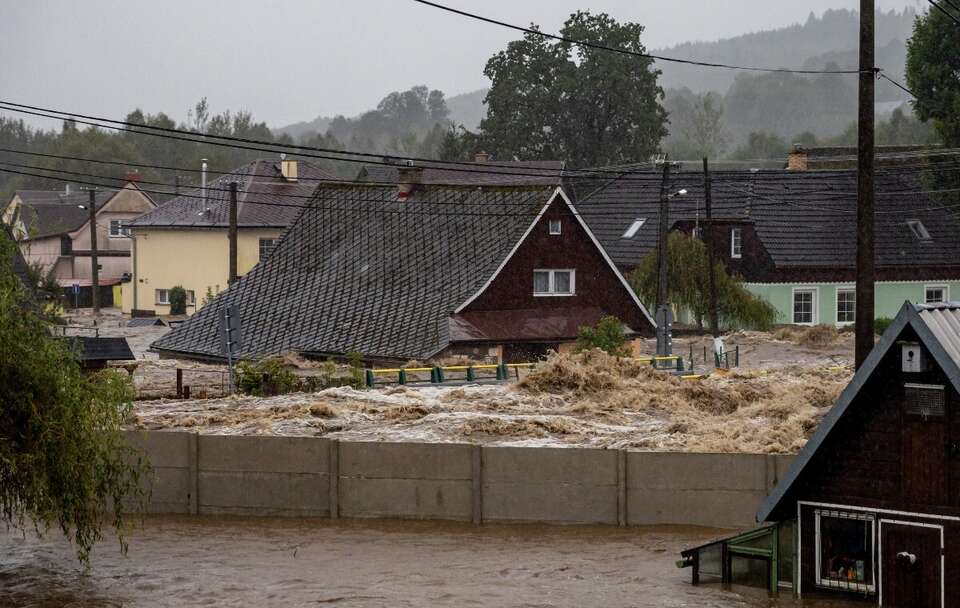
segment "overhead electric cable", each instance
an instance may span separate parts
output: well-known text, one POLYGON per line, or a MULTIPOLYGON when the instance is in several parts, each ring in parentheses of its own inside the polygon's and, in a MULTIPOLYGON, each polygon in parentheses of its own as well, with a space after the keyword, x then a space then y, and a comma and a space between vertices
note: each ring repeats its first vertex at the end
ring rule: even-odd
POLYGON ((530 27, 526 27, 490 18, 426 0, 412 0, 420 4, 486 23, 514 30, 580 46, 643 58, 667 62, 713 68, 736 70, 783 73, 810 74, 859 74, 859 69, 817 70, 759 67, 697 61, 634 51, 573 39, 563 36, 546 32, 530 27))
POLYGON ((960 19, 935 2, 934 0, 927 0, 931 5, 940 11, 950 19, 956 24, 960 27, 960 19))

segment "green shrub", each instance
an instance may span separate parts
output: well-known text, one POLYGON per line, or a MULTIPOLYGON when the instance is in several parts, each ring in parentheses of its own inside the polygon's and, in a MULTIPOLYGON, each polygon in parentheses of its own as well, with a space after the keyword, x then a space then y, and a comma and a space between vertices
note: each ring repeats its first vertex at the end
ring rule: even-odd
POLYGON ((298 384, 297 377, 287 366, 282 358, 276 357, 271 357, 254 362, 242 361, 237 364, 235 369, 237 389, 241 392, 247 394, 261 396, 288 393, 297 388, 298 384))
POLYGON ((179 315, 186 314, 187 297, 186 290, 180 285, 172 287, 169 292, 170 314, 175 315, 179 315))
POLYGON ((882 335, 891 324, 893 319, 886 317, 879 317, 874 319, 874 332, 878 335, 882 335))
POLYGON ((630 355, 630 349, 626 345, 626 338, 622 322, 614 316, 604 316, 594 327, 586 326, 581 326, 578 331, 578 337, 576 345, 577 352, 598 348, 612 355, 625 357, 630 355))
POLYGON ((365 387, 364 367, 363 356, 360 352, 352 351, 346 354, 350 368, 350 384, 353 388, 360 389, 365 387))

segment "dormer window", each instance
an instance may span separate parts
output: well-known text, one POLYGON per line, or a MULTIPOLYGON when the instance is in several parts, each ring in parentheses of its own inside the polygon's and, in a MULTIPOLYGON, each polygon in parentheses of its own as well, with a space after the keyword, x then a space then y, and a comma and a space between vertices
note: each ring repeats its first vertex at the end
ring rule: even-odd
POLYGON ((923 223, 918 220, 908 220, 906 223, 913 234, 919 241, 928 241, 932 240, 930 235, 923 223))
POLYGON ((742 258, 742 228, 732 228, 731 231, 730 241, 731 245, 731 258, 737 259, 742 258))
POLYGON ((628 226, 626 230, 623 234, 621 238, 628 239, 633 238, 643 226, 646 222, 646 218, 637 218, 628 226))
POLYGON ((560 235, 562 232, 562 223, 560 219, 550 219, 549 222, 549 235, 560 235))

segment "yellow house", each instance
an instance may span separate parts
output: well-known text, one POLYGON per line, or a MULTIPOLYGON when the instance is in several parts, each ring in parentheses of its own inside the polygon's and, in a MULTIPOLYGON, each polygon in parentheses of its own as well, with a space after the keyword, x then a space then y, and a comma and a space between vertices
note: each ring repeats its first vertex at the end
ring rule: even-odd
POLYGON ((212 296, 227 288, 229 272, 229 244, 228 237, 230 182, 238 183, 238 208, 237 271, 241 277, 268 254, 287 226, 291 224, 320 182, 338 179, 310 162, 292 160, 276 161, 258 159, 209 183, 206 187, 193 190, 175 198, 132 222, 129 226, 133 239, 133 269, 131 280, 122 285, 122 310, 128 313, 133 310, 152 311, 161 315, 170 313, 169 294, 171 288, 181 285, 187 292, 187 314, 193 314, 212 296))

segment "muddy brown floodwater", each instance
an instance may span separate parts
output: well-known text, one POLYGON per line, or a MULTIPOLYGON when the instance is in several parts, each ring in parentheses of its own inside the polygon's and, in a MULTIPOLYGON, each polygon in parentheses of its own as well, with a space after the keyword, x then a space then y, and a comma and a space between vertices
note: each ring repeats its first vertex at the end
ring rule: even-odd
POLYGON ((142 528, 130 532, 128 556, 121 556, 114 540, 96 548, 89 571, 82 570, 63 538, 52 534, 44 540, 7 530, 0 532, 0 606, 92 608, 122 606, 167 606, 508 607, 703 607, 707 608, 799 606, 790 600, 771 600, 761 593, 742 594, 713 586, 691 587, 688 570, 677 570, 673 564, 680 549, 716 536, 717 530, 685 527, 650 527, 632 528, 516 526, 449 524, 432 522, 297 520, 165 516, 147 518, 142 528))

